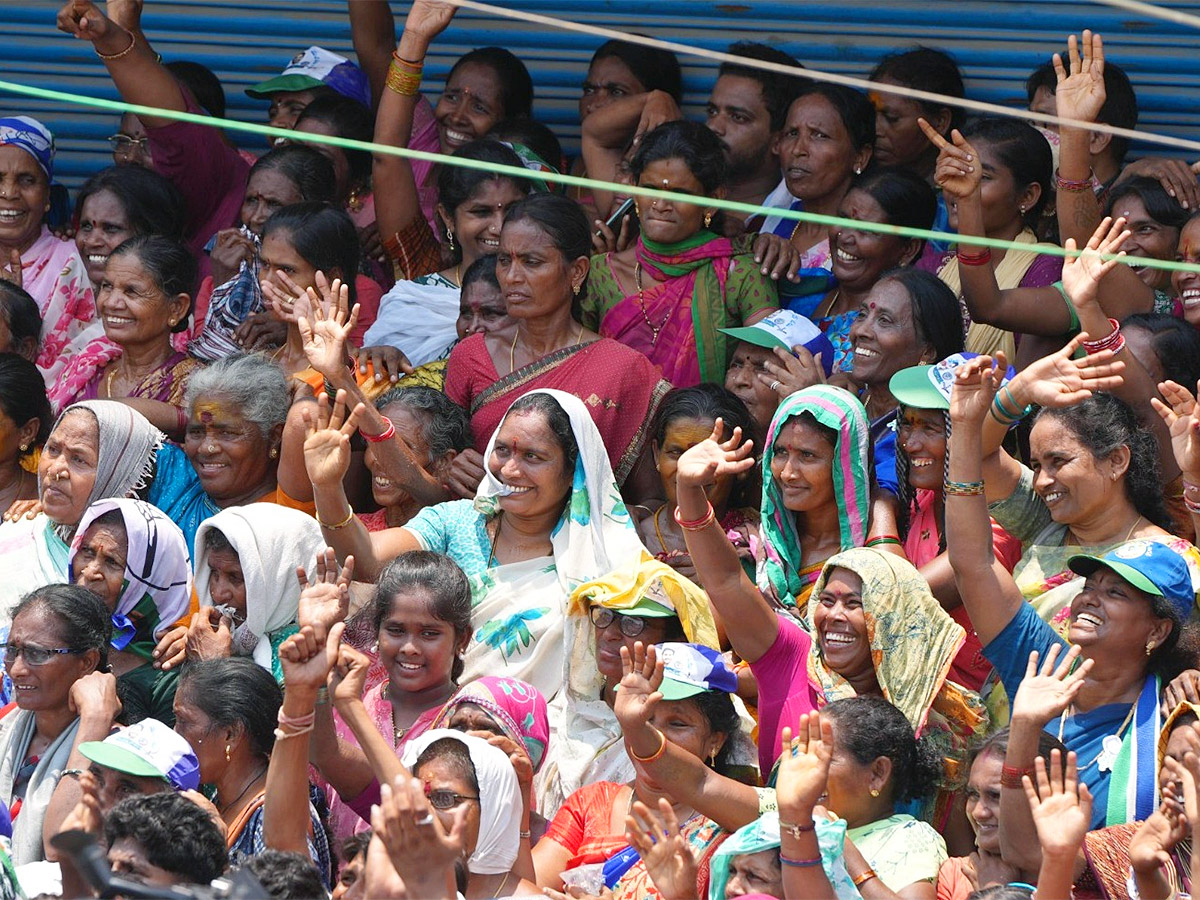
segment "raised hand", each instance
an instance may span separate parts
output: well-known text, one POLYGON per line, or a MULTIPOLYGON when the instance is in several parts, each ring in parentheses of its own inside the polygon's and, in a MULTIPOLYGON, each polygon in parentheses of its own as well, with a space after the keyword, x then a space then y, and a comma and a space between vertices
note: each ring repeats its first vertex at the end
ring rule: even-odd
POLYGON ((447 828, 433 811, 424 792, 424 785, 419 779, 398 777, 392 785, 385 783, 380 786, 380 804, 372 810, 371 823, 375 834, 381 838, 395 869, 405 877, 421 872, 448 869, 464 852, 466 832, 467 804, 455 808, 451 827, 447 828))
POLYGON ((237 274, 242 263, 250 260, 257 254, 257 248, 253 240, 236 227, 219 231, 216 236, 216 240, 210 255, 214 285, 221 285, 237 274))
POLYGON ((297 285, 284 271, 276 269, 270 278, 261 280, 260 285, 265 302, 277 320, 290 324, 296 324, 300 318, 311 316, 310 298, 307 291, 297 285))
POLYGON ((99 785, 91 772, 85 769, 77 776, 81 795, 76 805, 63 821, 60 831, 80 830, 99 838, 103 836, 103 813, 100 806, 99 785))
POLYGON ((1087 786, 1078 779, 1076 754, 1069 751, 1064 768, 1059 749, 1051 751, 1051 773, 1047 773, 1045 758, 1038 756, 1035 761, 1036 787, 1029 775, 1023 775, 1023 784, 1043 854, 1054 857, 1075 857, 1090 827, 1092 808, 1092 798, 1087 786))
POLYGON ((314 694, 325 685, 330 672, 338 661, 341 636, 344 630, 344 623, 339 622, 327 630, 321 625, 306 625, 289 637, 280 645, 279 656, 286 689, 307 691, 314 694))
MULTIPOLYGON (((1150 403, 1167 425, 1170 434, 1173 453, 1186 482, 1193 484, 1200 484, 1200 407, 1188 389, 1173 381, 1165 381, 1158 386, 1166 402, 1152 397, 1150 403)), ((1191 670, 1195 676, 1196 694, 1200 699, 1200 675, 1191 670)))
POLYGON ((679 484, 703 487, 713 484, 722 476, 735 476, 752 468, 756 464, 752 454, 754 441, 746 439, 743 443, 741 428, 735 428, 729 439, 723 442, 721 438, 724 431, 724 421, 718 416, 709 438, 695 445, 682 454, 677 463, 677 480, 679 484))
POLYGON ((322 289, 324 301, 313 288, 308 288, 308 304, 311 310, 311 318, 299 315, 297 323, 303 342, 303 348, 310 365, 327 377, 345 372, 347 364, 346 346, 350 335, 356 326, 360 309, 358 303, 349 311, 348 287, 336 278, 331 288, 325 281, 324 274, 317 272, 317 286, 322 289))
POLYGON ((117 693, 116 678, 112 673, 95 671, 78 679, 71 685, 68 696, 69 708, 83 719, 89 718, 114 720, 123 707, 117 693))
POLYGON ((983 172, 978 153, 957 129, 952 130, 949 141, 922 117, 917 121, 925 136, 939 149, 934 178, 935 182, 950 200, 963 200, 980 192, 983 172))
POLYGON ((1062 645, 1056 644, 1047 651, 1045 659, 1039 669, 1037 650, 1030 653, 1025 675, 1012 702, 1012 718, 1036 723, 1041 726, 1062 714, 1073 701, 1093 664, 1093 660, 1085 660, 1072 672, 1072 667, 1080 656, 1081 648, 1077 645, 1072 646, 1058 661, 1062 645))
POLYGON ((1171 852, 1189 833, 1187 818, 1175 804, 1164 797, 1162 804, 1151 816, 1142 823, 1130 842, 1128 850, 1131 865, 1135 872, 1157 874, 1162 866, 1173 866, 1171 852))
POLYGON ((620 689, 615 692, 614 712, 624 731, 632 731, 634 727, 647 724, 654 708, 663 697, 659 690, 663 677, 663 665, 653 645, 644 645, 637 640, 631 654, 627 647, 621 647, 623 674, 620 684, 620 689))
POLYGON ((984 355, 974 358, 959 366, 955 371, 955 379, 951 389, 950 408, 951 418, 955 428, 966 427, 976 432, 982 424, 995 397, 1006 367, 1006 361, 1003 353, 998 353, 994 365, 992 357, 984 355))
MULTIPOLYGON (((1132 235, 1125 227, 1125 218, 1105 217, 1090 238, 1085 249, 1076 256, 1068 256, 1064 262, 1062 273, 1063 286, 1076 309, 1097 303, 1099 283, 1120 263, 1118 259, 1102 260, 1101 255, 1117 254, 1126 239, 1132 235)), ((1064 247, 1069 251, 1077 251, 1074 238, 1068 238, 1064 247)))
POLYGON ((1033 362, 1014 377, 1008 387, 1020 405, 1033 404, 1044 407, 1060 408, 1075 405, 1098 391, 1112 391, 1123 383, 1124 362, 1113 358, 1115 354, 1110 349, 1076 359, 1071 357, 1088 337, 1087 333, 1079 333, 1061 350, 1033 362))
POLYGON ((689 900, 696 896, 698 868, 687 841, 680 831, 679 822, 670 803, 660 796, 657 816, 644 804, 639 801, 633 804, 630 813, 626 818, 626 840, 638 852, 655 887, 665 900, 689 900))
POLYGON ((336 707, 360 701, 365 693, 366 680, 372 661, 364 654, 348 645, 342 645, 337 652, 328 677, 331 697, 336 707))
POLYGON ((1055 92, 1057 116, 1089 122, 1095 122, 1106 99, 1106 94, 1103 76, 1104 66, 1104 54, 1101 36, 1085 29, 1082 34, 1082 46, 1077 40, 1075 34, 1068 37, 1068 61, 1066 66, 1060 54, 1054 53, 1053 63, 1057 78, 1057 86, 1055 92))
POLYGON ((781 819, 802 825, 812 818, 813 810, 819 797, 825 792, 832 755, 833 741, 832 726, 828 718, 823 720, 818 712, 801 715, 795 737, 788 727, 782 730, 782 750, 777 778, 777 800, 781 819))
POLYGON ((756 373, 757 379, 783 399, 795 392, 814 385, 827 383, 821 354, 812 355, 803 345, 793 347, 791 353, 779 347, 773 348, 774 357, 764 360, 763 367, 768 371, 756 373))
POLYGON ((333 485, 342 483, 351 461, 350 438, 357 429, 359 420, 366 410, 360 403, 346 416, 346 392, 339 389, 332 410, 325 392, 318 392, 316 419, 308 409, 303 411, 306 433, 304 448, 305 465, 310 479, 314 485, 333 485))
POLYGON ((314 580, 310 581, 304 567, 298 567, 296 574, 301 590, 298 609, 298 622, 299 626, 320 624, 329 630, 334 623, 345 620, 349 605, 349 585, 352 579, 354 564, 353 556, 347 557, 345 566, 339 569, 334 549, 328 546, 324 552, 317 555, 314 580))
POLYGON ((57 14, 57 29, 80 39, 96 42, 112 36, 114 32, 122 31, 119 27, 101 12, 97 6, 89 0, 69 0, 57 14))

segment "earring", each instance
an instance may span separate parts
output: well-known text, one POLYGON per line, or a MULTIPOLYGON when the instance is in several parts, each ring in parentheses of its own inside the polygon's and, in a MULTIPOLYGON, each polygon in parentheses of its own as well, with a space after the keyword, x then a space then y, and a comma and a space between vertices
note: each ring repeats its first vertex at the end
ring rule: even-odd
POLYGON ((711 211, 705 213, 704 220, 704 224, 705 228, 710 227, 713 217, 713 213, 711 211))
POLYGON ((1145 650, 1146 650, 1146 655, 1147 657, 1151 656, 1153 650, 1156 645, 1155 641, 1152 640, 1147 642, 1145 650))
POLYGON ((880 790, 872 788, 869 792, 872 798, 876 798, 880 795, 880 790))
POLYGON ((278 455, 278 449, 273 447, 269 452, 269 457, 274 460, 278 455))
POLYGON ((635 214, 640 218, 641 214, 640 213, 640 206, 637 200, 635 198, 634 206, 635 214))
POLYGON ((855 167, 853 171, 855 175, 861 175, 862 171, 862 167, 855 167))
POLYGON ((580 293, 582 288, 582 284, 573 284, 572 288, 574 296, 578 297, 580 293))
POLYGON ((225 755, 227 763, 231 761, 231 746, 228 742, 225 749, 225 755))
POLYGON ((1022 216, 1023 215, 1024 215, 1027 211, 1025 206, 1019 206, 1019 210, 1022 216))
POLYGON ((22 453, 27 452, 29 447, 29 443, 28 442, 20 444, 20 449, 22 453))
POLYGON ((710 753, 710 766, 715 768, 715 763, 717 752, 715 749, 710 753))
POLYGON ((449 226, 447 226, 445 232, 448 244, 448 246, 451 251, 455 251, 455 240, 454 235, 449 226))

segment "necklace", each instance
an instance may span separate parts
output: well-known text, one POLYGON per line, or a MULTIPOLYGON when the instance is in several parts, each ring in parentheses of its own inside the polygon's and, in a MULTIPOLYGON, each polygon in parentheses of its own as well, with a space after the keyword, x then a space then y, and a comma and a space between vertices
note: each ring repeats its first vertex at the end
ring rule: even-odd
MULTIPOLYGON (((1143 517, 1139 514, 1124 537, 1117 543, 1122 544, 1128 542, 1137 528, 1138 524, 1142 521, 1143 517)), ((1083 546, 1082 543, 1074 533, 1069 533, 1067 543, 1070 544, 1083 546)))
POLYGON ((830 316, 840 294, 840 287, 834 290, 828 297, 823 305, 825 311, 822 313, 819 307, 815 314, 814 319, 826 318, 830 316))
POLYGON ((506 872, 502 881, 499 886, 493 894, 491 898, 497 898, 505 886, 511 873, 512 872, 506 872))
POLYGON ((656 536, 664 552, 668 551, 666 545, 665 538, 659 524, 659 516, 666 504, 662 505, 655 512, 653 516, 653 520, 656 536))
MULTIPOLYGON (((577 332, 575 340, 571 343, 565 345, 561 348, 557 348, 542 356, 529 362, 535 362, 559 350, 578 345, 582 343, 583 326, 580 322, 577 332)), ((510 348, 510 375, 515 371, 515 351, 519 334, 519 330, 515 330, 513 339, 510 348)))
POLYGON ((635 280, 637 287, 639 307, 643 319, 651 331, 651 347, 656 347, 659 336, 662 330, 666 325, 670 317, 670 310, 659 325, 653 324, 648 315, 644 295, 642 277, 642 266, 639 259, 635 264, 635 280))
POLYGON ((245 785, 240 793, 228 804, 224 805, 222 811, 227 811, 234 808, 256 781, 265 774, 265 768, 256 773, 245 785))
MULTIPOLYGON (((1121 749, 1123 734, 1130 723, 1136 707, 1136 702, 1131 705, 1125 718, 1114 734, 1109 734, 1103 738, 1101 751, 1088 764, 1077 767, 1080 774, 1097 763, 1099 772, 1110 772, 1121 749)), ((1061 743, 1067 715, 1072 708, 1073 704, 1065 708, 1060 718, 1058 736, 1061 743)))

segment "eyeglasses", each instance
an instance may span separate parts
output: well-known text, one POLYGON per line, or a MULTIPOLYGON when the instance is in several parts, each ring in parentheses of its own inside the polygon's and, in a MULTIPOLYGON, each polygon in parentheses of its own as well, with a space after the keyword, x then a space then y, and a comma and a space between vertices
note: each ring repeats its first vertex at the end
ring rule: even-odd
POLYGON ((426 793, 427 799, 434 808, 442 810, 451 810, 466 801, 479 801, 479 796, 462 795, 449 790, 430 790, 426 787, 426 793))
POLYGON ((589 611, 589 616, 592 623, 596 628, 602 630, 607 628, 616 621, 622 634, 627 637, 637 637, 643 633, 647 625, 647 619, 644 617, 620 614, 606 608, 598 606, 592 606, 589 611))
POLYGON ((69 648, 47 648, 34 645, 27 645, 7 643, 3 645, 3 659, 6 666, 11 666, 19 656, 23 656, 27 665, 37 667, 47 664, 55 655, 78 654, 86 651, 69 648))
POLYGON ((117 134, 111 136, 107 139, 111 146, 114 153, 127 154, 131 153, 135 147, 142 152, 148 152, 148 137, 136 138, 123 134, 117 134))

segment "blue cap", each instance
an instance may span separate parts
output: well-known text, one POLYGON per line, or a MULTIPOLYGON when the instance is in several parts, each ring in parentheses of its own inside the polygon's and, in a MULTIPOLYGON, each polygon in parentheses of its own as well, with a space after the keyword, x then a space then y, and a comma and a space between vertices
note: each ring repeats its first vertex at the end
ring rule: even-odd
POLYGON ((779 347, 791 353, 794 347, 802 346, 815 357, 819 354, 826 375, 831 374, 835 352, 832 344, 825 332, 808 318, 788 309, 779 309, 750 326, 717 329, 723 333, 738 340, 766 348, 779 347))
POLYGON ((1102 556, 1076 555, 1068 559, 1068 567, 1077 574, 1087 577, 1101 567, 1109 569, 1143 592, 1166 599, 1185 622, 1190 617, 1196 598, 1190 571, 1184 558, 1164 543, 1150 540, 1133 540, 1125 543, 1102 556))
POLYGON ((664 700, 684 699, 706 691, 736 692, 737 686, 737 677, 717 651, 703 645, 684 643, 668 642, 657 645, 658 656, 664 662, 664 679, 660 689, 664 700))

